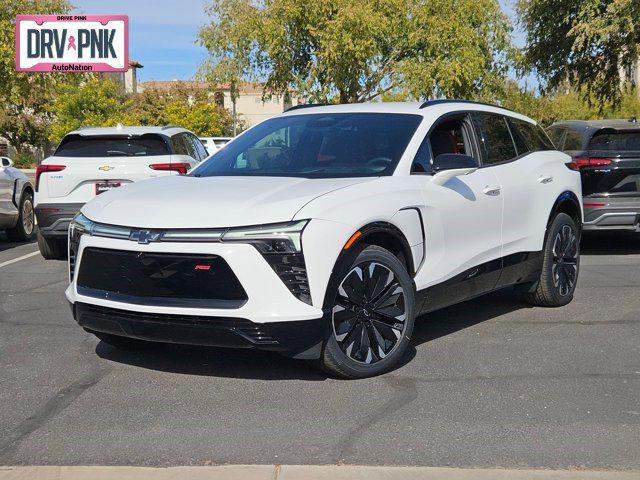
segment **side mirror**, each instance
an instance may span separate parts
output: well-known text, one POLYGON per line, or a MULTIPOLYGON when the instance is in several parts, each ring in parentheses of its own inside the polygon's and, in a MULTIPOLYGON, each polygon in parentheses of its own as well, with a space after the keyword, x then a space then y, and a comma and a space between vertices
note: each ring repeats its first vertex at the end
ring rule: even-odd
POLYGON ((4 157, 2 159, 2 167, 11 167, 13 166, 13 162, 11 159, 4 157))
POLYGON ((439 185, 443 185, 452 178, 459 176, 467 175, 476 171, 478 167, 477 160, 470 156, 462 154, 447 154, 439 154, 433 161, 432 169, 434 174, 432 177, 432 182, 439 185))

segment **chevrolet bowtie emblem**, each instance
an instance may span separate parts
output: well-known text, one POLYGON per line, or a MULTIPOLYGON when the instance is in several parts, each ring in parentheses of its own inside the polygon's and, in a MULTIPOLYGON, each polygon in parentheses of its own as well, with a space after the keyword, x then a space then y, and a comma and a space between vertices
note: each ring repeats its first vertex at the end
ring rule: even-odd
POLYGON ((114 169, 115 167, 110 166, 106 165, 104 166, 100 166, 98 169, 102 171, 109 171, 114 169))

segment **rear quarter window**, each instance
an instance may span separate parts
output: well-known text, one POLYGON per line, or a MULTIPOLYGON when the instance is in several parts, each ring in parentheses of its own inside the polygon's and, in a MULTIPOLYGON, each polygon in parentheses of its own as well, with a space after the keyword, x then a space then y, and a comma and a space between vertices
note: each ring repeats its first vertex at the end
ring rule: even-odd
POLYGON ((529 152, 549 150, 555 150, 556 148, 551 141, 543 129, 537 125, 526 121, 514 118, 511 118, 510 121, 515 130, 522 136, 527 146, 529 152))
POLYGON ((108 157, 129 156, 133 157, 166 155, 170 153, 168 148, 164 140, 161 136, 153 134, 147 134, 139 136, 102 136, 96 135, 88 136, 74 135, 65 136, 55 151, 54 156, 65 157, 108 157))

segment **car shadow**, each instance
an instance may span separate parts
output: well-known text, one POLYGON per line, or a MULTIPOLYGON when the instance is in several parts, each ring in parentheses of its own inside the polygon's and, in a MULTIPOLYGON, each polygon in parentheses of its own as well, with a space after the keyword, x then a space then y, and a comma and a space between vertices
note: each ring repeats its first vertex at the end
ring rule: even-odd
POLYGON ((640 234, 634 232, 620 231, 612 232, 585 232, 582 237, 581 244, 581 255, 619 255, 640 254, 640 234))
POLYGON ((103 359, 119 363, 160 371, 172 373, 218 377, 266 380, 296 380, 319 381, 327 380, 328 376, 308 361, 296 360, 271 352, 247 349, 222 348, 150 343, 145 349, 134 351, 115 348, 101 341, 96 348, 96 354, 103 359))
MULTIPOLYGON (((310 362, 283 357, 277 353, 246 349, 237 349, 151 343, 143 350, 132 351, 115 348, 101 341, 94 350, 98 356, 108 361, 171 373, 230 378, 237 378, 267 380, 294 380, 323 381, 330 377, 310 362)), ((510 290, 506 290, 488 295, 419 317, 416 321, 411 345, 397 367, 404 366, 415 357, 417 347, 423 344, 504 314, 523 308, 531 308, 510 290)))
POLYGON ((0 230, 0 252, 12 249, 20 246, 37 243, 35 239, 29 242, 14 242, 9 240, 4 232, 5 231, 0 230))
POLYGON ((507 288, 477 298, 417 317, 415 323, 412 341, 409 349, 401 361, 399 366, 403 366, 411 361, 417 352, 416 348, 421 345, 506 314, 522 309, 534 308, 522 299, 513 289, 507 288))

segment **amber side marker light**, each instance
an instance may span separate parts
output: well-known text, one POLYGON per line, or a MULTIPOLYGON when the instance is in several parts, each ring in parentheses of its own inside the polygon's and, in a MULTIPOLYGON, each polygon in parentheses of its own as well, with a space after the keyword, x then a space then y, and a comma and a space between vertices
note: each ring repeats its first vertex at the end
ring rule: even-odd
POLYGON ((361 231, 357 231, 351 236, 345 245, 343 249, 345 250, 349 249, 352 245, 362 234, 362 232, 361 231))

